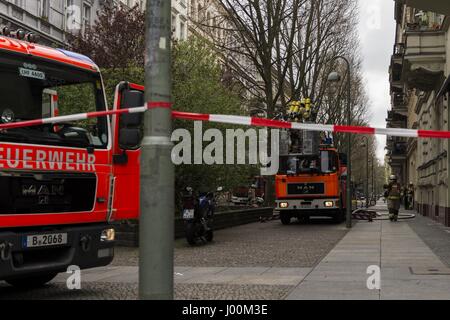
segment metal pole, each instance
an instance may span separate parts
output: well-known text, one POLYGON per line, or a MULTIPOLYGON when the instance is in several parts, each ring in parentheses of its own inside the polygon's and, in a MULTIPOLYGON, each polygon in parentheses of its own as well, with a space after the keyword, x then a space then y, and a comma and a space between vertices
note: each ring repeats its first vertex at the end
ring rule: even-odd
MULTIPOLYGON (((140 234, 139 241, 140 247, 139 270, 139 299, 173 299, 173 274, 174 208, 174 169, 171 159, 171 108, 152 108, 144 115, 144 137, 142 146, 141 165, 141 199, 140 234)), ((154 101, 171 102, 171 1, 147 0, 146 12, 145 81, 145 95, 146 101, 154 101)))
MULTIPOLYGON (((347 133, 346 138, 347 136, 347 171, 346 194, 346 227, 351 229, 352 225, 352 190, 351 169, 352 165, 351 156, 351 133, 347 133)), ((347 79, 347 124, 349 127, 351 124, 351 68, 348 59, 343 56, 335 56, 329 61, 331 62, 340 59, 344 60, 346 64, 347 69, 346 73, 347 79)), ((336 78, 331 81, 338 81, 336 78)))
POLYGON ((376 192, 375 184, 374 171, 374 167, 375 159, 376 159, 374 155, 372 155, 372 196, 375 201, 377 200, 377 198, 375 194, 376 192))
POLYGON ((366 140, 366 208, 370 207, 369 206, 369 140, 367 136, 365 136, 366 140))
MULTIPOLYGON (((347 171, 346 195, 347 199, 346 214, 346 227, 351 229, 352 225, 352 203, 351 172, 352 168, 351 153, 351 133, 347 133, 347 156, 348 160, 347 171)), ((350 62, 344 57, 340 57, 345 61, 347 65, 347 85, 348 89, 347 96, 347 123, 350 127, 351 123, 351 78, 350 80, 351 75, 350 62)))

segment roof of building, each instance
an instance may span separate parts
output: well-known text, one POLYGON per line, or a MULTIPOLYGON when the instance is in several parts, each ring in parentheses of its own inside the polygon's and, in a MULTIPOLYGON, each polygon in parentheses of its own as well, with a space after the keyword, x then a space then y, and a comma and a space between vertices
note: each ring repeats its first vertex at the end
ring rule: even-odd
POLYGON ((2 36, 0 36, 0 50, 5 50, 30 55, 41 58, 56 61, 92 71, 97 71, 98 69, 97 65, 88 57, 80 54, 62 49, 57 49, 37 44, 2 36))

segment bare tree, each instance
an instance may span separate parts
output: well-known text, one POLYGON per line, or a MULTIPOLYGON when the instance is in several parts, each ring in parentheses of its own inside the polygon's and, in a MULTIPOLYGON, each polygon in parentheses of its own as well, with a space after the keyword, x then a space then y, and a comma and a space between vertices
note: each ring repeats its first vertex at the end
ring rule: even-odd
MULTIPOLYGON (((348 101, 344 89, 347 82, 344 78, 333 93, 326 78, 333 69, 345 74, 345 66, 332 58, 339 55, 345 56, 350 60, 352 69, 351 78, 351 89, 352 95, 350 103, 353 124, 362 125, 367 124, 367 112, 369 101, 365 92, 361 72, 361 59, 359 53, 359 43, 355 28, 358 22, 357 2, 353 0, 217 0, 221 5, 219 19, 206 15, 197 21, 201 28, 211 31, 209 35, 224 56, 229 70, 242 79, 248 90, 254 93, 255 97, 251 102, 260 102, 267 116, 272 118, 276 112, 284 112, 289 101, 307 97, 312 100, 316 110, 314 121, 325 123, 346 123, 345 110, 348 101), (211 19, 217 20, 211 24, 211 19)), ((336 135, 335 139, 336 145, 341 146, 341 135, 336 135)))
MULTIPOLYGON (((288 70, 288 63, 293 53, 293 42, 282 41, 281 35, 285 35, 293 40, 294 35, 298 25, 296 17, 301 6, 306 0, 248 0, 244 1, 232 0, 217 0, 221 7, 218 17, 211 18, 216 19, 216 23, 210 23, 207 18, 204 23, 200 18, 198 22, 202 27, 208 27, 212 29, 220 29, 225 31, 225 36, 216 37, 215 45, 224 53, 226 64, 236 74, 243 79, 251 92, 264 98, 265 110, 268 117, 273 117, 275 110, 275 105, 286 97, 285 92, 286 85, 285 81, 288 70)), ((216 31, 211 31, 211 34, 216 34, 216 31)))

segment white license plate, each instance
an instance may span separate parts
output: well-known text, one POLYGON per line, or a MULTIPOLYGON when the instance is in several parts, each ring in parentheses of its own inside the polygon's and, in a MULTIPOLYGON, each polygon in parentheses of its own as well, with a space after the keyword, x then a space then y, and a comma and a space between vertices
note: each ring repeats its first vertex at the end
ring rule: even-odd
POLYGON ((194 209, 185 209, 183 212, 183 219, 193 219, 194 217, 194 209))
POLYGON ((37 247, 53 246, 58 245, 62 245, 67 244, 67 233, 55 233, 53 234, 48 234, 30 235, 25 237, 24 242, 24 247, 28 248, 37 247))

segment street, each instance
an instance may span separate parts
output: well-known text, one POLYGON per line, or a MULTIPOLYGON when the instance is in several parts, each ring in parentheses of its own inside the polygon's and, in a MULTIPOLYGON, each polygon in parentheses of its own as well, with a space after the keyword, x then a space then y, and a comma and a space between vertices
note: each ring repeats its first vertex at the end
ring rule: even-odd
MULTIPOLYGON (((304 300, 450 300, 450 1, 401 0, 385 1, 341 0, 206 0, 44 1, 0 1, 0 170, 0 300, 304 300)), ((264 315, 250 308, 233 315, 264 315)), ((182 316, 205 315, 183 310, 182 316)))
MULTIPOLYGON (((450 299, 450 256, 444 248, 450 244, 450 229, 438 224, 427 218, 419 216, 412 220, 404 220, 394 223, 385 220, 372 222, 358 221, 348 233, 344 224, 336 225, 325 219, 316 219, 307 224, 294 223, 285 227, 277 220, 263 223, 259 222, 218 231, 214 242, 209 245, 189 247, 183 238, 175 241, 175 299, 421 299, 450 299), (372 290, 367 289, 367 268, 372 265, 381 266, 381 288, 372 290)), ((111 266, 82 271, 82 290, 68 290, 66 286, 67 274, 61 274, 52 282, 44 288, 25 291, 13 288, 4 283, 0 283, 0 299, 138 299, 138 248, 117 247, 115 260, 111 266)), ((386 212, 386 206, 380 201, 375 208, 378 212, 386 212)))
MULTIPOLYGON (((342 238, 347 232, 344 224, 337 225, 326 219, 313 220, 308 224, 300 224, 296 222, 288 226, 284 226, 277 220, 263 223, 259 222, 217 231, 214 242, 203 246, 190 247, 184 238, 175 241, 175 298, 180 299, 283 299, 295 286, 342 238)), ((69 291, 66 287, 67 274, 62 274, 45 288, 27 291, 12 288, 0 281, 0 299, 133 299, 137 299, 138 263, 138 248, 117 247, 114 260, 111 266, 82 271, 82 290, 69 291)))

